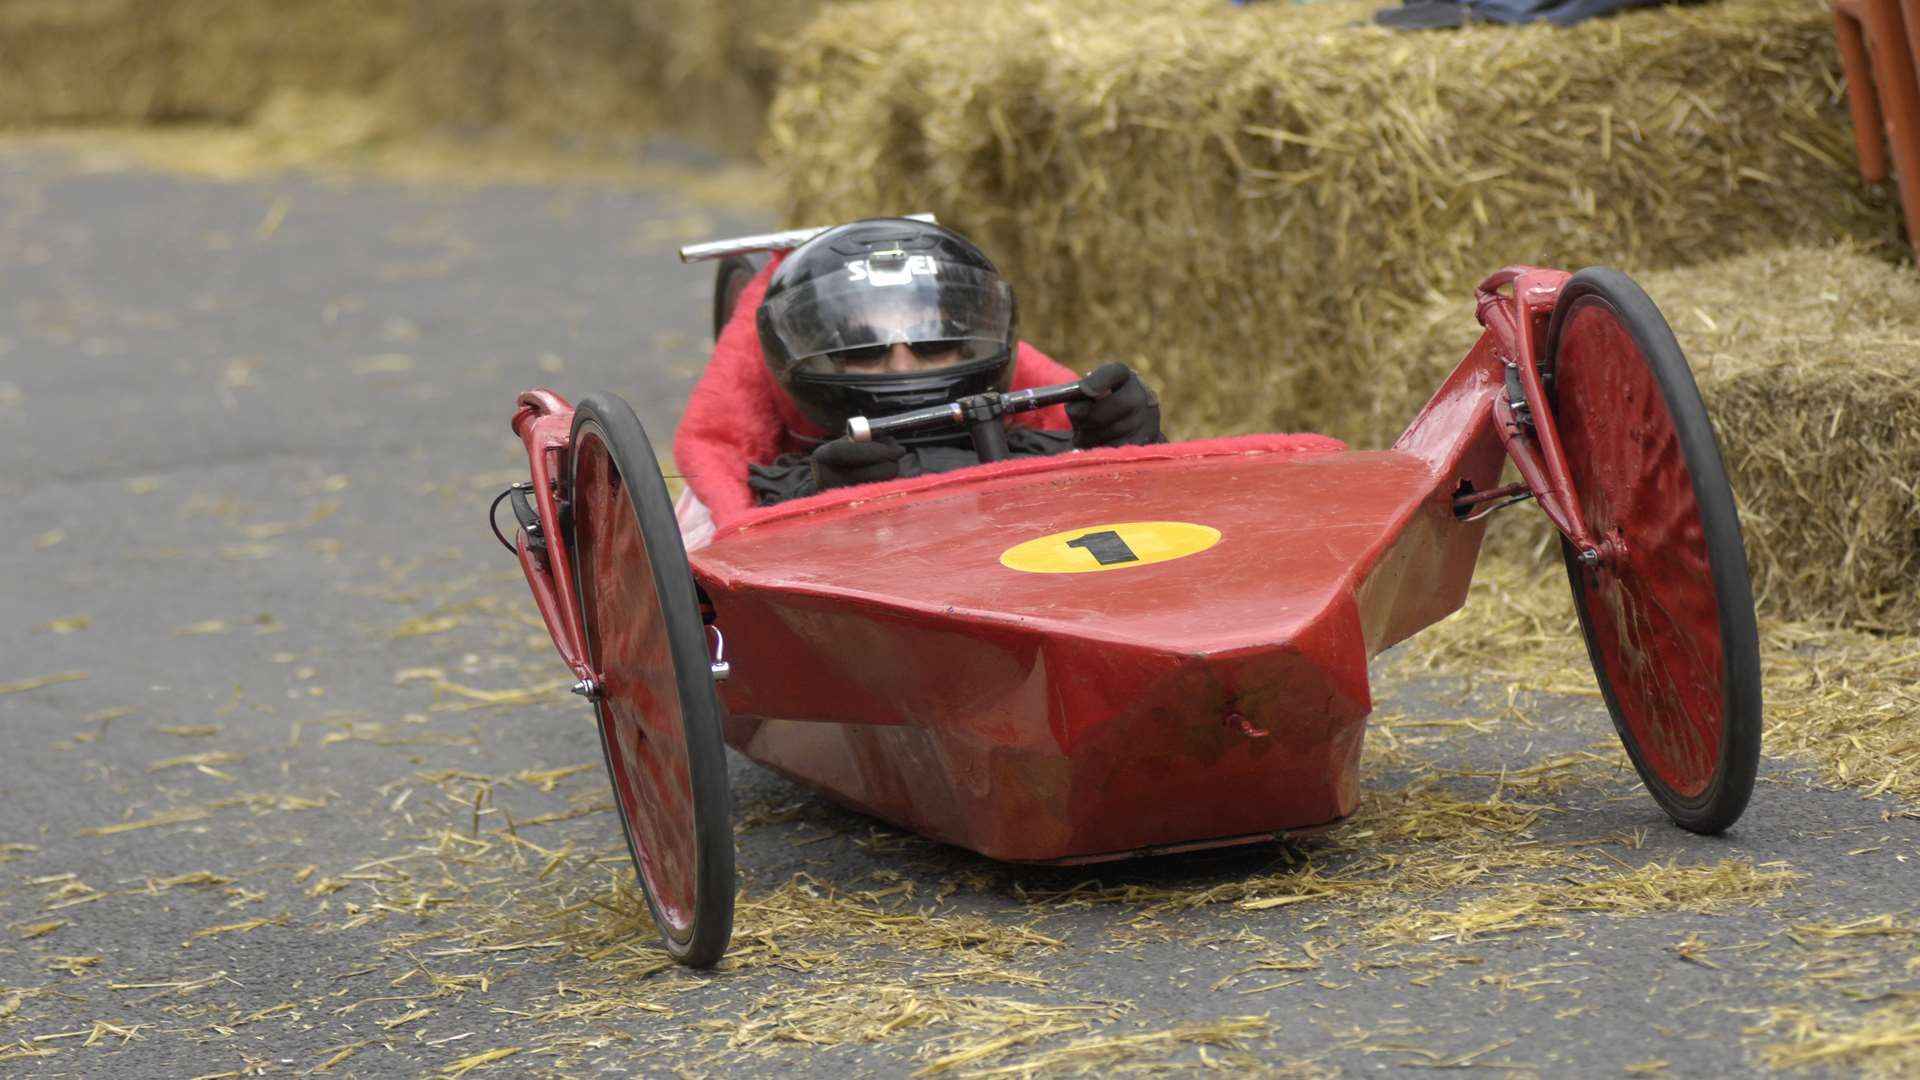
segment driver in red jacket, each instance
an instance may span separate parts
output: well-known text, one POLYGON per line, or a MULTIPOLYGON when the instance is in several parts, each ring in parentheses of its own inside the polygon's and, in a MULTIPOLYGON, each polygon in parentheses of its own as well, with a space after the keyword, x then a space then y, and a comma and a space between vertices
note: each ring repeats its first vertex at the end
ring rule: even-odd
MULTIPOLYGON (((694 544, 699 511, 706 508, 719 525, 743 511, 843 486, 946 471, 977 463, 964 431, 932 432, 861 444, 840 437, 850 416, 886 416, 975 394, 1074 381, 1075 375, 1017 339, 1014 292, 979 248, 949 228, 909 219, 881 217, 831 228, 790 253, 744 292, 681 422, 674 453, 690 485, 680 504, 683 531, 694 544), (761 361, 749 370, 740 352, 755 344, 761 361), (747 310, 752 311, 751 342, 742 340, 747 310)), ((1125 365, 1110 362, 1082 380, 1098 399, 1008 418, 1009 456, 1056 454, 1070 449, 1161 442, 1158 402, 1143 381, 1125 365)))

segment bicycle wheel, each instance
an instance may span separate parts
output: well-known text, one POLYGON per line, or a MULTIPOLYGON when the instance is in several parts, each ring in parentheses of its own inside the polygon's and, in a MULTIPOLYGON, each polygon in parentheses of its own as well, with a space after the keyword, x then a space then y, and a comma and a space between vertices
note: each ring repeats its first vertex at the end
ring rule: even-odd
POLYGON ((1761 743, 1761 688, 1755 613, 1737 510, 1710 421, 1687 363, 1668 325, 1648 296, 1622 272, 1594 267, 1574 275, 1562 290, 1549 325, 1545 365, 1552 414, 1565 451, 1576 498, 1594 535, 1617 546, 1622 554, 1589 567, 1563 539, 1563 554, 1595 676, 1626 750, 1650 793, 1677 825, 1702 834, 1722 831, 1739 818, 1751 796, 1761 743))
POLYGON ((648 438, 630 406, 615 395, 599 394, 580 401, 574 415, 570 453, 571 542, 589 664, 600 678, 596 701, 602 745, 623 827, 640 882, 669 954, 683 964, 706 967, 719 959, 730 940, 734 891, 734 858, 718 704, 696 592, 669 499, 648 438))

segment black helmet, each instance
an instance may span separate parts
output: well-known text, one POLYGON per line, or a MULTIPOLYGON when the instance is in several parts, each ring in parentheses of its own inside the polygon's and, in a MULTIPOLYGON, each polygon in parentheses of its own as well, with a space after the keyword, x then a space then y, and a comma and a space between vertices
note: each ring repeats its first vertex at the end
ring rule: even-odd
POLYGON ((830 433, 840 434, 851 415, 883 416, 1010 386, 1014 366, 1016 309, 1013 292, 981 250, 959 234, 937 225, 903 218, 877 218, 831 228, 793 251, 772 275, 756 317, 761 350, 775 380, 807 418, 830 433), (934 369, 909 372, 849 371, 847 362, 880 357, 895 344, 933 344, 959 352, 958 362, 934 369))

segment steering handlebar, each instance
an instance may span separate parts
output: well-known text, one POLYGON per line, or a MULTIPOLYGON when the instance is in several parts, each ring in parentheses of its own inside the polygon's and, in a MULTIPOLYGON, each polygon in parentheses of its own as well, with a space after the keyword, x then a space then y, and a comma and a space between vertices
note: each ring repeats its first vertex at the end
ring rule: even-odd
POLYGON ((1009 455, 1002 418, 1007 415, 1044 408, 1076 400, 1089 400, 1105 396, 1088 392, 1081 381, 1004 393, 990 392, 964 397, 949 403, 878 418, 850 417, 847 424, 847 437, 855 442, 870 442, 876 438, 903 432, 965 426, 968 430, 977 456, 982 463, 1003 460, 1009 455))

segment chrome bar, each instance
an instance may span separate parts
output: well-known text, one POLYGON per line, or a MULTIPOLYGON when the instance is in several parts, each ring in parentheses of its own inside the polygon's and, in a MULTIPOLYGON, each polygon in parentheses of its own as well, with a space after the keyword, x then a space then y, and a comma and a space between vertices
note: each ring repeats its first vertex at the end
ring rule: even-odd
MULTIPOLYGON (((737 254, 791 250, 835 226, 824 226, 733 238, 687 245, 678 250, 679 259, 684 263, 715 259, 737 254)), ((930 213, 903 215, 911 220, 937 224, 935 216, 930 213)))

